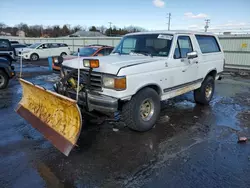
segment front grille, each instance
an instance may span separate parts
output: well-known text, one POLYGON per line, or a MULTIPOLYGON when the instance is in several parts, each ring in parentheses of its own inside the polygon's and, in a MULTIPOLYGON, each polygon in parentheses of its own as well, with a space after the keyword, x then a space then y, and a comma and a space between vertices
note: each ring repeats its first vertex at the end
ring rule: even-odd
MULTIPOLYGON (((96 72, 92 72, 90 76, 90 88, 88 89, 100 91, 102 90, 102 77, 101 73, 96 72)), ((80 84, 87 85, 89 77, 89 71, 85 70, 80 70, 80 84)), ((76 71, 73 75, 73 77, 76 81, 77 79, 77 75, 78 73, 76 69, 76 71)))

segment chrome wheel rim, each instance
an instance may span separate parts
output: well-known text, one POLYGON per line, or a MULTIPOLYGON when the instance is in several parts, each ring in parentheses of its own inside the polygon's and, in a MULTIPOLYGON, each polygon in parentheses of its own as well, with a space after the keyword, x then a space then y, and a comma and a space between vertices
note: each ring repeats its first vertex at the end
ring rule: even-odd
POLYGON ((209 99, 210 98, 212 94, 213 88, 211 84, 210 84, 206 86, 205 91, 206 98, 209 99))
POLYGON ((4 84, 4 78, 1 74, 0 76, 0 86, 1 88, 4 84))
POLYGON ((142 103, 140 107, 140 115, 143 121, 149 121, 152 117, 154 113, 154 104, 152 100, 153 99, 145 99, 142 103))

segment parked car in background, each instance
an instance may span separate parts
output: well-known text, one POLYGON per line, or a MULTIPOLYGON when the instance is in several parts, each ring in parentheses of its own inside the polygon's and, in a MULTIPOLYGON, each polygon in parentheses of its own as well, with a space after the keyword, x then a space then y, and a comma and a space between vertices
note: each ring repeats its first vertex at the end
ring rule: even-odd
POLYGON ((15 51, 11 45, 11 42, 7 39, 0 39, 0 57, 7 59, 10 63, 11 62, 15 61, 15 51))
MULTIPOLYGON (((27 60, 36 61, 37 61, 41 58, 47 58, 50 56, 65 56, 69 54, 70 54, 70 49, 67 44, 63 43, 56 43, 46 42, 44 43, 36 43, 31 45, 26 48, 23 48, 22 52, 23 54, 23 58, 27 60)), ((20 51, 19 49, 18 52, 20 51)))
MULTIPOLYGON (((85 46, 81 48, 80 47, 79 56, 82 57, 99 56, 106 56, 110 54, 113 51, 114 47, 105 45, 98 45, 94 44, 92 45, 85 46)), ((75 52, 71 55, 64 56, 64 60, 68 60, 72 59, 77 58, 78 54, 78 52, 75 52)), ((52 64, 52 68, 55 70, 60 70, 60 66, 56 63, 53 62, 52 64)))
POLYGON ((11 61, 8 60, 8 59, 0 57, 0 89, 3 89, 7 87, 10 79, 14 77, 15 76, 14 67, 14 65, 13 67, 11 61))

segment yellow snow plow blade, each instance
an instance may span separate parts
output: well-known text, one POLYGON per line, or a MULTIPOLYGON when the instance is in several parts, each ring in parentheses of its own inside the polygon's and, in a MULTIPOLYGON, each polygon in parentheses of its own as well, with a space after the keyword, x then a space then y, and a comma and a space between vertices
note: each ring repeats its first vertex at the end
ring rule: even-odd
POLYGON ((76 101, 51 91, 45 89, 39 86, 33 84, 25 80, 19 79, 23 89, 23 95, 21 101, 20 101, 16 110, 17 113, 26 120, 35 128, 41 132, 54 146, 67 156, 68 156, 70 152, 76 143, 81 132, 82 120, 81 113, 77 104, 76 101))

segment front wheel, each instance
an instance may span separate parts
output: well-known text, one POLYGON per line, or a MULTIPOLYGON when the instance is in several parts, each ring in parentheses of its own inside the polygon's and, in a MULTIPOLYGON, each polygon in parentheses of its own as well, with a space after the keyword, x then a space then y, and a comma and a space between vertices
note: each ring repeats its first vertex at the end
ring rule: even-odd
POLYGON ((9 78, 7 74, 2 70, 0 70, 0 89, 3 89, 7 87, 9 80, 9 78))
POLYGON ((125 103, 122 109, 122 119, 128 127, 134 130, 142 132, 150 130, 154 125, 156 122, 158 117, 159 117, 161 105, 160 102, 160 98, 158 94, 154 89, 150 88, 145 88, 140 91, 134 96, 133 96, 129 102, 125 103))
POLYGON ((207 76, 203 82, 200 88, 195 90, 194 92, 194 96, 195 102, 199 104, 208 105, 212 98, 214 93, 215 84, 215 80, 214 77, 210 76, 207 76))
POLYGON ((30 60, 33 61, 38 61, 39 59, 39 58, 38 54, 34 53, 32 55, 31 53, 30 60))

